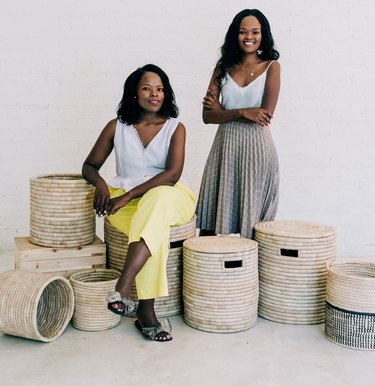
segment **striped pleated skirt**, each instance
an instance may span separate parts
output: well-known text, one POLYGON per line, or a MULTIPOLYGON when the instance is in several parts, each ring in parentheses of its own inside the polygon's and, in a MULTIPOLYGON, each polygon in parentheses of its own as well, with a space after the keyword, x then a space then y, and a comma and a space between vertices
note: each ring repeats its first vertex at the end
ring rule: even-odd
POLYGON ((216 234, 228 235, 233 233, 248 238, 253 238, 254 225, 259 222, 272 220, 275 218, 278 206, 279 176, 279 166, 277 153, 269 128, 253 123, 244 123, 236 121, 230 121, 219 126, 204 169, 197 206, 197 225, 198 229, 213 230, 216 234))

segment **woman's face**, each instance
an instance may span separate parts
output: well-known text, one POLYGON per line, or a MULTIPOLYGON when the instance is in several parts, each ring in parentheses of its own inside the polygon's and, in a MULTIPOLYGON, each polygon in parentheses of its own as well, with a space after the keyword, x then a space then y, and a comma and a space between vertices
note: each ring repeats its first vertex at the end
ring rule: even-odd
POLYGON ((137 97, 138 103, 142 109, 148 112, 152 112, 157 113, 160 109, 163 103, 164 99, 164 88, 162 82, 160 78, 156 73, 150 72, 146 72, 141 78, 137 86, 137 97))
POLYGON ((257 18, 253 16, 247 16, 242 19, 239 27, 238 40, 239 46, 241 50, 245 53, 251 53, 256 52, 259 48, 261 41, 262 37, 261 30, 261 25, 257 18))

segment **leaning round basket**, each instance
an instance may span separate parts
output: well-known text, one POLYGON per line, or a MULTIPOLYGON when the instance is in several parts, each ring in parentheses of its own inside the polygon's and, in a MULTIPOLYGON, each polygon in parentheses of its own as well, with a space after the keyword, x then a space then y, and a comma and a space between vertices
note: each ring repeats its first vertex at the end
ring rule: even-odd
POLYGON ((63 277, 46 275, 47 274, 18 270, 10 270, 0 274, 0 292, 1 296, 0 309, 0 332, 11 335, 37 340, 44 342, 50 342, 55 340, 63 333, 73 314, 74 304, 74 295, 73 290, 68 280, 63 277))
POLYGON ((331 341, 340 345, 352 348, 367 350, 375 350, 375 263, 354 260, 341 262, 328 263, 328 271, 326 301, 326 309, 325 332, 327 338, 331 341))
POLYGON ((48 174, 34 177, 30 179, 30 241, 35 244, 48 247, 75 247, 92 243, 95 238, 96 227, 95 218, 95 213, 92 205, 94 194, 94 187, 85 181, 81 174, 48 174))
POLYGON ((87 270, 74 273, 69 277, 74 291, 75 299, 75 307, 72 322, 73 327, 86 331, 97 331, 106 330, 117 326, 120 322, 121 317, 108 310, 106 298, 108 290, 114 290, 120 274, 118 271, 111 269, 101 269, 97 269, 87 270))

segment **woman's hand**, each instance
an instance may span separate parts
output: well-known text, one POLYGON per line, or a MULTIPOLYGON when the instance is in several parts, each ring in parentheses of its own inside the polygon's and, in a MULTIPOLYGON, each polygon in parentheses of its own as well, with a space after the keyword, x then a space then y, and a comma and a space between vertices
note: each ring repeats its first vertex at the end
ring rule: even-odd
POLYGON ((107 185, 104 180, 99 180, 96 185, 95 189, 93 205, 97 215, 101 217, 107 214, 109 209, 110 199, 110 194, 107 185))
POLYGON ((120 196, 116 197, 115 197, 110 200, 109 209, 107 214, 109 215, 113 215, 121 208, 127 205, 131 200, 132 199, 128 193, 126 193, 120 196))
POLYGON ((255 122, 264 127, 269 125, 273 117, 272 113, 265 109, 261 108, 244 108, 242 112, 242 117, 251 121, 255 122))
POLYGON ((209 110, 223 110, 223 108, 216 96, 210 89, 208 89, 206 95, 203 99, 203 107, 209 110))

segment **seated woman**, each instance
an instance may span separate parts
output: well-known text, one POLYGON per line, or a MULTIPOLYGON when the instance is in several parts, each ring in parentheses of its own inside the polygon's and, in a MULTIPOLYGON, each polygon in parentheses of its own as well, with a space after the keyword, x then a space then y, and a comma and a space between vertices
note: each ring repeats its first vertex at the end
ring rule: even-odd
POLYGON ((168 296, 166 266, 169 250, 170 225, 180 225, 190 220, 194 214, 195 206, 195 197, 192 191, 179 181, 183 169, 185 150, 185 126, 177 120, 178 110, 168 76, 157 66, 149 64, 134 71, 125 81, 123 96, 117 110, 117 118, 110 121, 104 128, 84 163, 82 169, 83 178, 96 187, 93 206, 98 216, 107 215, 110 223, 129 237, 129 247, 124 266, 114 291, 110 291, 107 298, 109 309, 117 314, 130 315, 136 312, 136 327, 149 339, 163 342, 172 340, 170 333, 164 329, 157 319, 154 310, 154 300, 158 297, 168 296), (112 151, 115 150, 117 176, 107 184, 98 172, 112 151), (135 279, 139 302, 137 306, 130 298, 132 285, 135 279))

